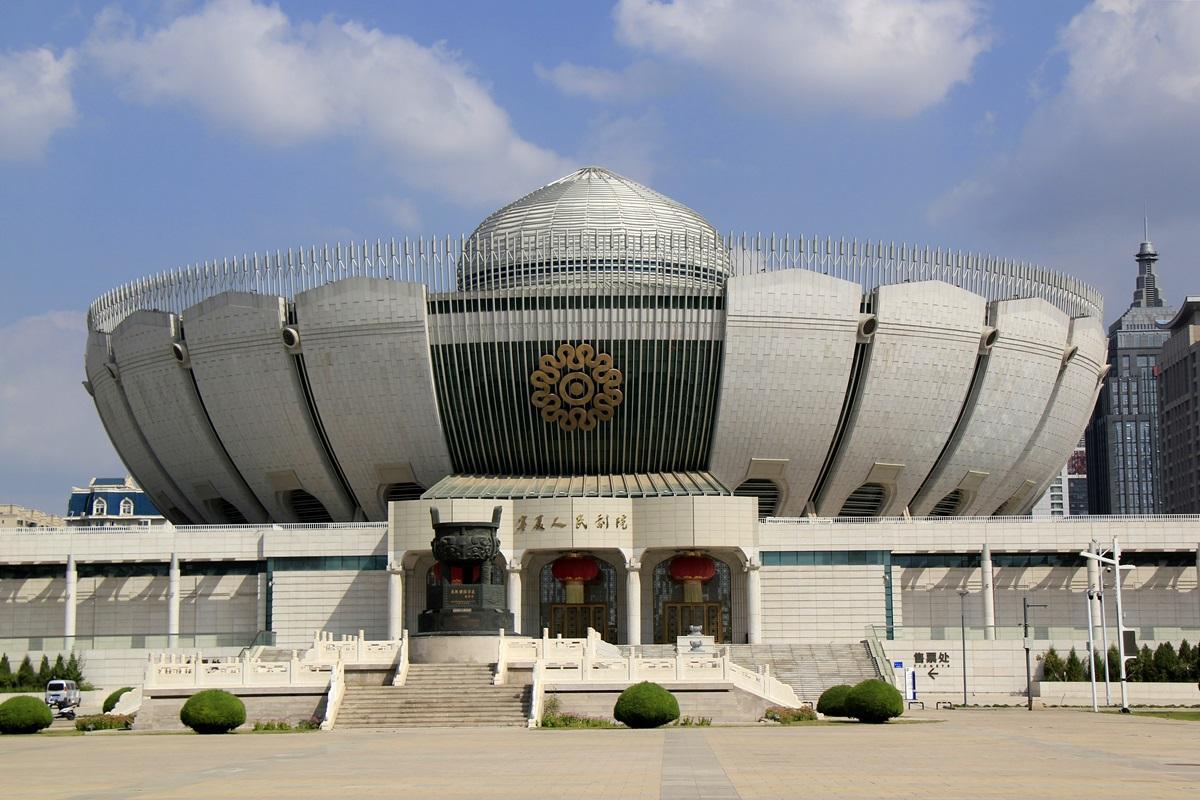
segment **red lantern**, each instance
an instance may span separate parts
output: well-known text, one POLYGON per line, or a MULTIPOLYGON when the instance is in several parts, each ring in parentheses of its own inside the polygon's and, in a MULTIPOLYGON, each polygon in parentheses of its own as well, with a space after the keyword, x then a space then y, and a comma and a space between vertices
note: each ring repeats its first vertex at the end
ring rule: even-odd
MULTIPOLYGON (((459 585, 464 583, 466 578, 470 578, 472 583, 478 583, 480 571, 478 567, 471 567, 468 575, 462 566, 451 566, 449 569, 449 582, 453 585, 459 585)), ((442 565, 439 563, 435 563, 432 569, 433 577, 436 584, 442 583, 442 565)))
POLYGON ((696 553, 690 553, 674 557, 669 565, 668 570, 672 579, 683 584, 684 601, 691 603, 703 602, 703 594, 702 585, 712 579, 716 573, 716 562, 708 556, 696 553))
POLYGON ((552 564, 552 573, 554 578, 564 584, 566 602, 572 604, 580 604, 584 602, 584 584, 594 580, 600 575, 600 567, 593 557, 571 554, 559 558, 552 564))

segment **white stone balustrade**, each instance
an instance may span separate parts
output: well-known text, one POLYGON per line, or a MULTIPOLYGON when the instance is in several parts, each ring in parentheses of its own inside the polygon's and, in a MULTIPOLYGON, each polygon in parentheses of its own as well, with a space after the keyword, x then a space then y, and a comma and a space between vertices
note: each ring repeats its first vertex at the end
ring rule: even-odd
POLYGON ((368 640, 360 630, 359 635, 336 638, 331 633, 320 631, 314 635, 312 648, 304 652, 292 651, 289 659, 281 661, 265 661, 261 659, 262 646, 246 652, 240 657, 206 658, 198 651, 191 653, 169 652, 151 654, 146 668, 143 685, 148 689, 187 687, 226 688, 249 686, 264 687, 317 686, 329 684, 331 675, 339 665, 389 665, 402 664, 406 661, 404 648, 407 632, 398 640, 368 640))
POLYGON ((394 664, 399 658, 402 650, 403 637, 393 640, 368 640, 365 635, 361 629, 356 636, 344 635, 337 639, 331 632, 319 631, 314 634, 313 645, 304 655, 304 661, 321 664, 332 664, 340 661, 346 664, 394 664))
POLYGON ((776 679, 765 670, 754 671, 733 663, 726 648, 716 648, 703 653, 678 650, 674 658, 651 658, 634 655, 626 656, 615 646, 602 640, 596 631, 589 629, 587 637, 580 639, 550 638, 544 633, 540 640, 503 638, 500 649, 501 667, 508 662, 533 662, 540 684, 598 683, 633 683, 646 680, 661 683, 726 683, 764 698, 777 705, 799 707, 801 703, 790 686, 776 679))
POLYGON ((151 655, 145 671, 144 688, 149 689, 196 687, 205 688, 313 686, 322 686, 329 682, 331 665, 307 663, 295 657, 283 662, 267 662, 246 658, 205 659, 200 653, 185 653, 171 652, 151 655))

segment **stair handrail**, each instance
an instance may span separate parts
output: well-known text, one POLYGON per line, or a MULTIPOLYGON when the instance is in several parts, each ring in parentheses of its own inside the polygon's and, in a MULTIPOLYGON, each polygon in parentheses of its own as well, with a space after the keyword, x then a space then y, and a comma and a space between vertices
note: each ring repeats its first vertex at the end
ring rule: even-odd
POLYGON ((399 652, 396 664, 396 668, 391 684, 393 687, 404 686, 406 682, 409 669, 409 633, 407 629, 403 629, 401 635, 399 652))
POLYGON ((895 675, 888 657, 878 634, 878 626, 869 624, 866 628, 866 637, 863 641, 874 666, 878 678, 895 687, 895 675))
POLYGON ((527 721, 527 727, 531 728, 540 727, 543 712, 545 683, 543 674, 544 664, 543 659, 539 658, 534 664, 532 672, 532 678, 530 686, 530 706, 529 717, 527 721))
POLYGON ((325 714, 320 726, 320 730, 332 730, 335 724, 337 716, 345 694, 345 677, 343 661, 339 658, 332 668, 327 692, 325 714))
POLYGON ((752 671, 733 662, 727 653, 723 657, 725 673, 730 681, 738 688, 764 698, 777 705, 798 708, 802 703, 792 687, 769 674, 769 670, 759 671, 752 671))

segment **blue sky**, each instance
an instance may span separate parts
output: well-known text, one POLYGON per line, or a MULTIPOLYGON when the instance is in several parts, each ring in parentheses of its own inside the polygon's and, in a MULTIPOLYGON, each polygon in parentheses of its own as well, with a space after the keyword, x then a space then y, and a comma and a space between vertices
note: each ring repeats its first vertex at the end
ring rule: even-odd
POLYGON ((1097 285, 1106 294, 1109 320, 1129 303, 1144 206, 1148 206, 1167 298, 1200 291, 1194 256, 1200 239, 1200 2, 917 0, 528 2, 126 2, 119 4, 8 0, 0 8, 0 305, 0 499, 61 512, 70 484, 122 470, 82 389, 83 311, 94 296, 126 280, 198 260, 341 239, 469 232, 492 208, 586 162, 608 165, 701 211, 719 228, 888 239, 980 251, 1053 265, 1097 285))

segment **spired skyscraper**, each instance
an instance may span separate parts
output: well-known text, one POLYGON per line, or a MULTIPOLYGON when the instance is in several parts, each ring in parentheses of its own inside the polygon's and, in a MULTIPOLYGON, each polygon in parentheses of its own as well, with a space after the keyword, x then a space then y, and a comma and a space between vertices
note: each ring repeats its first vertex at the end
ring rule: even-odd
POLYGON ((1147 223, 1136 257, 1138 272, 1132 305, 1108 330, 1108 374, 1086 433, 1089 509, 1092 514, 1141 514, 1160 513, 1162 506, 1160 475, 1158 358, 1161 347, 1170 334, 1157 324, 1174 316, 1176 309, 1165 307, 1160 296, 1154 269, 1158 254, 1149 238, 1147 223))

